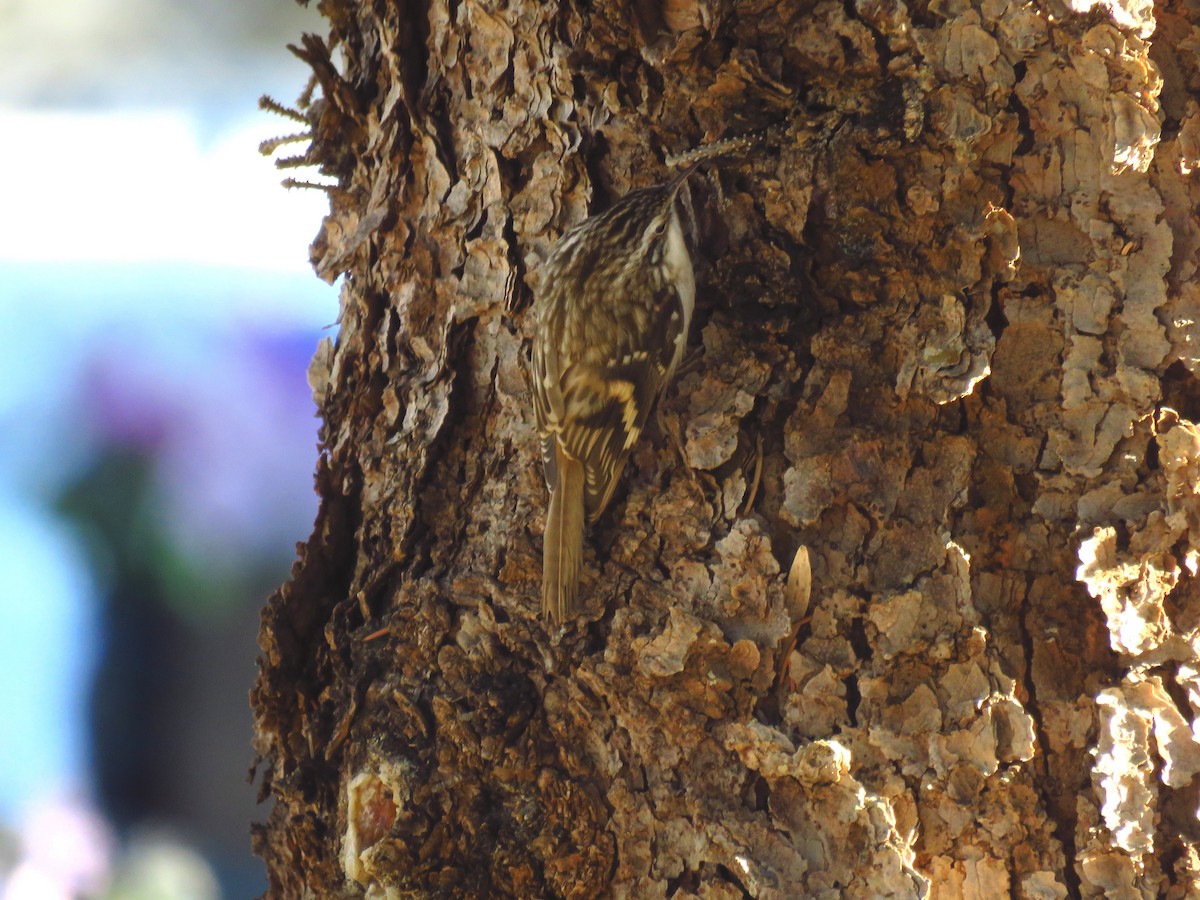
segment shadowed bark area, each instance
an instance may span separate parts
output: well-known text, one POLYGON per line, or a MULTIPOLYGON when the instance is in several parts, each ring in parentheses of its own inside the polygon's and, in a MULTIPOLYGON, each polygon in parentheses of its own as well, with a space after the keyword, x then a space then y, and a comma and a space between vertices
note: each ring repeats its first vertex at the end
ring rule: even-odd
POLYGON ((275 805, 254 836, 276 896, 944 897, 1193 896, 1200 890, 1196 717, 1200 704, 1200 425, 1200 224, 1200 9, 1187 4, 817 2, 321 2, 331 33, 301 43, 320 89, 301 102, 314 136, 306 158, 339 183, 312 256, 322 278, 344 277, 338 335, 319 346, 309 373, 322 421, 318 520, 290 578, 263 611, 261 675, 254 692, 259 773, 275 805), (654 430, 635 449, 614 503, 584 541, 583 616, 562 630, 539 620, 542 534, 546 503, 527 372, 539 262, 562 231, 631 189, 669 178, 665 155, 770 124, 774 136, 740 158, 705 165, 691 187, 701 230, 693 363, 664 399, 664 423, 681 434, 686 461, 654 430))

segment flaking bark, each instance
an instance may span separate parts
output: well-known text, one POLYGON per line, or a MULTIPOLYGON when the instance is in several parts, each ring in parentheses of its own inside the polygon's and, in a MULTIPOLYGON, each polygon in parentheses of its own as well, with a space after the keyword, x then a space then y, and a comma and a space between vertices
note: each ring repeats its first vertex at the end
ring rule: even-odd
POLYGON ((318 348, 309 374, 322 418, 318 520, 291 576, 263 611, 261 676, 253 695, 262 790, 276 801, 255 837, 275 896, 959 897, 1194 896, 1200 891, 1197 809, 1200 592, 1200 390, 1200 223, 1200 13, 1190 6, 873 3, 324 2, 331 33, 296 48, 317 73, 310 157, 339 182, 312 257, 322 278, 343 276, 339 336, 318 348), (584 544, 583 618, 560 634, 538 619, 545 502, 526 370, 539 261, 560 232, 629 189, 665 179, 664 154, 772 123, 772 143, 693 179, 701 227, 693 364, 664 400, 664 420, 683 435, 685 467, 665 434, 644 438, 629 461, 623 490, 584 544))

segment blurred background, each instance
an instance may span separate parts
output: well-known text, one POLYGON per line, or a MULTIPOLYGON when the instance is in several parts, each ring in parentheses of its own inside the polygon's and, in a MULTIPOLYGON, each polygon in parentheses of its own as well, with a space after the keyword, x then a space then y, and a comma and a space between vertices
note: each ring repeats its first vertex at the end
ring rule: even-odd
POLYGON ((8 354, 0 391, 0 898, 244 898, 266 888, 261 866, 249 850, 249 823, 266 818, 249 783, 251 720, 247 695, 256 673, 258 611, 269 593, 286 579, 297 541, 308 538, 316 508, 312 485, 318 427, 304 372, 320 337, 333 335, 337 291, 311 274, 306 251, 328 206, 322 191, 282 189, 281 175, 256 149, 260 141, 301 127, 256 109, 263 92, 289 105, 305 86, 308 70, 284 48, 305 30, 325 34, 318 16, 289 0, 0 0, 0 328, 8 354))

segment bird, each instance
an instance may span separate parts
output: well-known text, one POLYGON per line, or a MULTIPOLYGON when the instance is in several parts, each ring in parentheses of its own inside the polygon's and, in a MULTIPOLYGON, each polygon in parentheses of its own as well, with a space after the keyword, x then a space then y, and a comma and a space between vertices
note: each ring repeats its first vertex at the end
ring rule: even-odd
POLYGON ((535 416, 550 497, 544 534, 542 612, 551 622, 561 624, 576 611, 585 523, 593 524, 608 506, 628 457, 684 354, 695 304, 696 284, 688 242, 695 229, 686 184, 695 164, 663 184, 631 191, 606 210, 589 217, 563 234, 546 257, 534 305, 537 322, 532 347, 532 376, 535 416))

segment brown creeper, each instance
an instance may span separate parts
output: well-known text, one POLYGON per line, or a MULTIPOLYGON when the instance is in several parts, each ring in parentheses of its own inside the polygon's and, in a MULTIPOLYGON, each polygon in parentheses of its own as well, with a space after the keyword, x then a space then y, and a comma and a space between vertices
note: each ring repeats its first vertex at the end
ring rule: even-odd
POLYGON ((535 407, 546 479, 551 494, 544 539, 543 613, 558 623, 574 611, 581 568, 584 519, 593 523, 607 506, 630 452, 684 352, 695 299, 695 280, 685 235, 681 189, 694 166, 671 181, 655 187, 633 191, 603 213, 591 217, 562 235, 544 264, 542 285, 535 304, 538 323, 532 351, 535 407))

